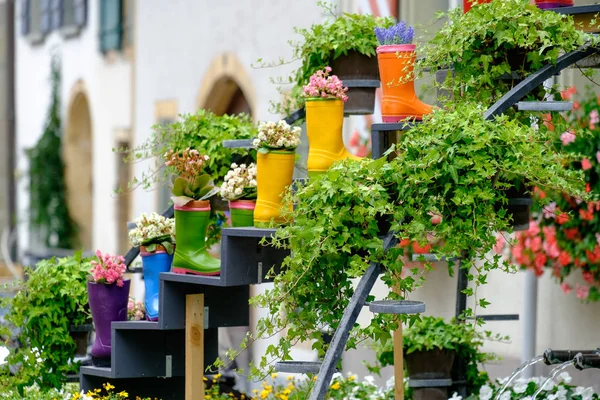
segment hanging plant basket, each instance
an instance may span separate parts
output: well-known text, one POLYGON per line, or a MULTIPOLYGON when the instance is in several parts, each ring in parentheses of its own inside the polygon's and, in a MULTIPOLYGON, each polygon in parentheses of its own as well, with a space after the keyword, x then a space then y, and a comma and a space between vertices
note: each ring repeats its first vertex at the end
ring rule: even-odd
POLYGON ((332 73, 339 77, 348 88, 348 100, 344 106, 344 115, 368 115, 374 113, 375 95, 376 89, 380 87, 379 75, 377 59, 375 56, 368 56, 355 51, 350 51, 345 55, 341 55, 331 62, 332 73))
POLYGON ((434 349, 425 351, 416 351, 405 355, 405 363, 409 380, 409 385, 414 388, 414 400, 446 400, 448 397, 447 389, 452 383, 451 376, 451 372, 456 352, 447 350, 434 349))

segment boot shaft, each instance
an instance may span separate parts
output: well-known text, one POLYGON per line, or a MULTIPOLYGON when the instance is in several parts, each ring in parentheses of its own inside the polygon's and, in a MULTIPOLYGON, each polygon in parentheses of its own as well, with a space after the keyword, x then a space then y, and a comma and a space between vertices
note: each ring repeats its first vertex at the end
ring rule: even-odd
POLYGON ((340 99, 307 99, 306 104, 306 127, 309 144, 309 150, 316 149, 335 149, 343 147, 342 135, 344 102, 340 99))
POLYGON ((382 46, 378 47, 377 52, 382 90, 384 96, 401 96, 407 92, 414 95, 414 65, 416 60, 415 45, 391 45, 387 46, 382 46))
POLYGON ((199 247, 204 248, 207 227, 210 217, 210 203, 207 201, 195 201, 183 206, 175 206, 175 213, 176 252, 179 247, 191 248, 189 247, 199 247))
POLYGON ((271 151, 267 154, 259 152, 257 155, 257 199, 254 215, 255 226, 267 223, 272 220, 279 223, 285 222, 281 214, 283 194, 285 193, 286 188, 292 184, 295 156, 295 152, 277 151, 271 151))

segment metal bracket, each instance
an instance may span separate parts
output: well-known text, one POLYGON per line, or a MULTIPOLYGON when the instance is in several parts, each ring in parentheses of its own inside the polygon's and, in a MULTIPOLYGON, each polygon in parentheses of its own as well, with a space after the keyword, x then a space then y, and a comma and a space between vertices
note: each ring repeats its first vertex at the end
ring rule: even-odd
POLYGON ((165 378, 171 378, 172 376, 172 355, 166 355, 165 375, 165 378))
POLYGON ((257 283, 260 284, 261 284, 263 279, 262 268, 262 262, 258 262, 257 269, 258 269, 257 273, 258 277, 257 283))
POLYGON ((210 307, 206 306, 204 308, 204 329, 208 329, 209 327, 209 308, 210 307))

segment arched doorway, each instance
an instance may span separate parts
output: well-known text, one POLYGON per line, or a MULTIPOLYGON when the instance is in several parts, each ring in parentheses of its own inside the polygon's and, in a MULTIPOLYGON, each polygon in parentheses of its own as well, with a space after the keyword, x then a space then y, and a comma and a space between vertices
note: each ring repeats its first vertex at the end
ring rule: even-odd
POLYGON ((65 165, 65 180, 67 188, 67 200, 70 214, 78 226, 78 232, 79 246, 87 250, 92 250, 93 216, 93 170, 92 166, 93 152, 91 122, 88 97, 82 82, 78 82, 73 90, 67 112, 67 121, 63 145, 63 157, 65 165))
POLYGON ((197 97, 197 107, 209 110, 217 115, 246 113, 254 118, 255 114, 256 94, 250 78, 245 71, 246 69, 234 53, 223 53, 215 58, 209 67, 205 75, 197 97))

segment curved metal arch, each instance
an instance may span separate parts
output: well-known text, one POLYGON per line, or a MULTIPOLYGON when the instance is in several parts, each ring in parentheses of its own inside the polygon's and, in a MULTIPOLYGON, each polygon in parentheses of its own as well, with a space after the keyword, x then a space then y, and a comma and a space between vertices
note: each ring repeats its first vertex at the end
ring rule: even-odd
POLYGON ((496 116, 500 115, 506 111, 534 89, 540 86, 545 80, 587 57, 593 54, 600 52, 600 49, 592 47, 588 45, 585 45, 569 53, 563 55, 557 59, 556 65, 548 64, 536 72, 530 75, 521 82, 515 86, 488 109, 484 114, 484 119, 489 120, 496 116))

